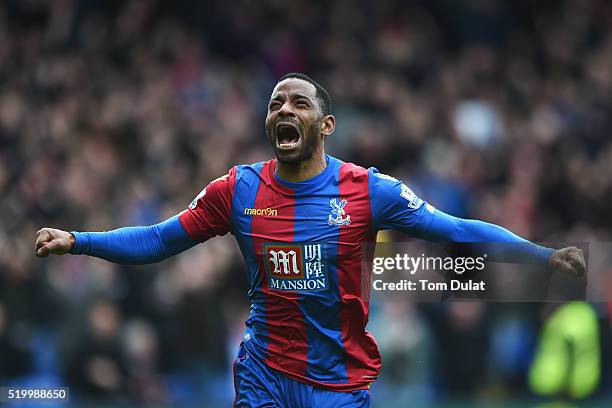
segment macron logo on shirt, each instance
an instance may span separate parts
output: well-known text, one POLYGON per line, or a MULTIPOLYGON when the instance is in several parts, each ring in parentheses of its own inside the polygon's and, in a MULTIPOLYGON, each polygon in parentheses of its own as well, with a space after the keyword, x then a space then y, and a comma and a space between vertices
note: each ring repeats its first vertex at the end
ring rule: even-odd
POLYGON ((262 208, 245 208, 244 211, 244 215, 259 216, 277 216, 279 212, 275 209, 269 208, 260 209, 262 208))

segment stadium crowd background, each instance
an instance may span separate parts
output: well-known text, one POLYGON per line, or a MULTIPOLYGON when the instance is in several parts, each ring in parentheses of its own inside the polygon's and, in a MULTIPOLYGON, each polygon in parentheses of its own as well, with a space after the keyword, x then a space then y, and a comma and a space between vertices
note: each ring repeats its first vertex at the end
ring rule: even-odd
MULTIPOLYGON (((445 1, 191 1, 2 0, 0 12, 0 385, 69 384, 74 401, 108 403, 177 403, 222 406, 233 399, 231 366, 248 309, 245 268, 232 237, 218 238, 160 264, 140 267, 117 266, 94 258, 66 256, 43 260, 33 257, 34 233, 42 226, 81 230, 101 230, 155 223, 184 209, 207 182, 226 173, 231 166, 271 158, 263 124, 270 91, 279 75, 296 70, 308 73, 328 87, 339 127, 328 143, 328 152, 342 159, 378 169, 406 181, 421 197, 451 214, 498 223, 525 237, 540 241, 612 241, 612 3, 602 0, 542 1, 449 0, 445 1)), ((539 400, 528 378, 544 320, 560 304, 459 302, 417 305, 407 301, 374 305, 369 328, 376 334, 383 356, 383 374, 373 388, 375 406, 458 402, 539 400)), ((599 327, 601 378, 589 398, 599 401, 612 399, 610 309, 607 304, 593 304, 599 327)), ((562 387, 552 393, 562 399, 573 394, 562 387)))

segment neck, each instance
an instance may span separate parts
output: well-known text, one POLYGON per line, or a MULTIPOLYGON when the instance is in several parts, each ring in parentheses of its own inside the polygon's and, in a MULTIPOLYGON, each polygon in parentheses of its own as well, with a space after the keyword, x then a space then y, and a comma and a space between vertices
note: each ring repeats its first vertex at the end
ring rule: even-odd
POLYGON ((320 152, 321 153, 315 153, 311 159, 292 164, 287 163, 283 163, 278 160, 276 162, 275 174, 287 182, 301 182, 317 175, 324 171, 327 165, 324 153, 320 152))

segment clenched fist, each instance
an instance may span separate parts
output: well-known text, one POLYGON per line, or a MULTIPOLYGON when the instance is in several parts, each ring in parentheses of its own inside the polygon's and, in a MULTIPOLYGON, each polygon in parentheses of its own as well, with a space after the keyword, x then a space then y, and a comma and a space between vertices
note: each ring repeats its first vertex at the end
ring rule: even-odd
POLYGON ((554 251, 549 260, 549 267, 554 271, 558 271, 575 276, 583 276, 586 271, 586 264, 583 251, 575 246, 571 246, 554 251))
POLYGON ((62 255, 70 251, 73 247, 75 243, 75 238, 71 233, 62 230, 50 228, 43 228, 38 231, 36 235, 35 252, 37 257, 46 257, 50 254, 62 255))

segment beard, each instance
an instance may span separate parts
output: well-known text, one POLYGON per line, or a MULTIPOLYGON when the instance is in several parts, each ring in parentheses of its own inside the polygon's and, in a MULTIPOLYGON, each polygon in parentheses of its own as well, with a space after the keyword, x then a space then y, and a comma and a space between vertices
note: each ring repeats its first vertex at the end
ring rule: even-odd
POLYGON ((314 156, 320 142, 319 138, 320 136, 320 125, 314 124, 308 129, 306 129, 302 137, 303 138, 297 150, 293 152, 285 152, 278 149, 276 140, 271 133, 271 130, 266 127, 266 132, 269 140, 275 152, 275 155, 278 161, 284 164, 293 165, 309 160, 314 156))

